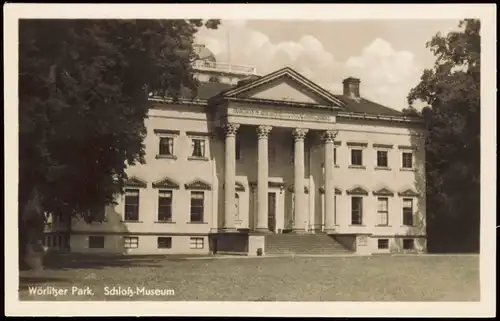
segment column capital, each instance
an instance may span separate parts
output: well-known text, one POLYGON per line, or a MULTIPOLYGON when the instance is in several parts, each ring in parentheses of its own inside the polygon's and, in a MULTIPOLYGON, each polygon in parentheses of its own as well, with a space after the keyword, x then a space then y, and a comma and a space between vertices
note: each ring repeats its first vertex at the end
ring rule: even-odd
POLYGON ((223 125, 223 128, 225 136, 235 136, 240 126, 239 124, 231 123, 227 123, 223 125))
POLYGON ((272 129, 272 126, 268 126, 262 125, 257 127, 257 135, 259 139, 264 139, 268 138, 269 135, 272 129))
POLYGON ((325 143, 334 143, 334 141, 338 133, 338 131, 332 130, 328 130, 324 132, 322 137, 325 143))
POLYGON ((299 128, 295 128, 293 131, 293 136, 295 140, 296 141, 300 141, 304 140, 307 133, 308 133, 309 129, 299 128))

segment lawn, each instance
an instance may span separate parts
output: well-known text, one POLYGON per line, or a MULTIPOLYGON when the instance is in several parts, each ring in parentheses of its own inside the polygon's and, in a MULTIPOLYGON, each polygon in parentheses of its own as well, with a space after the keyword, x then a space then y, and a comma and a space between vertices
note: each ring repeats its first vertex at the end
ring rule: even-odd
POLYGON ((234 258, 193 260, 183 257, 155 257, 103 259, 86 258, 75 261, 66 260, 57 267, 38 272, 20 271, 20 300, 158 300, 181 301, 189 300, 248 301, 479 301, 479 256, 422 256, 316 257, 234 258), (126 289, 172 289, 176 293, 168 292, 148 296, 138 294, 131 297, 106 295, 104 287, 111 291, 112 287, 126 289), (28 289, 33 286, 44 288, 52 286, 60 291, 67 289, 67 293, 56 297, 51 295, 30 295, 28 289), (73 288, 80 290, 88 287, 93 293, 88 291, 81 296, 72 293, 73 288))

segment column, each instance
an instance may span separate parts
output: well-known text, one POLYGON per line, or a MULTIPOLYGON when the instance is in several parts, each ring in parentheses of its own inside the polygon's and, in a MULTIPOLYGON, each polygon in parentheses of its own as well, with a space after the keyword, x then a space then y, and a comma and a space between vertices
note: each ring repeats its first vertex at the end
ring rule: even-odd
POLYGON ((225 217, 224 222, 224 229, 235 229, 234 223, 235 201, 235 186, 236 164, 236 134, 240 124, 233 124, 229 123, 224 125, 225 139, 225 161, 224 188, 225 196, 224 213, 225 217))
POLYGON ((293 132, 295 142, 294 153, 294 207, 295 215, 293 230, 300 232, 306 230, 308 222, 307 223, 309 209, 307 205, 307 200, 305 196, 304 187, 305 164, 304 163, 304 139, 309 129, 296 128, 293 132))
POLYGON ((268 232, 268 182, 269 178, 268 171, 268 137, 272 129, 272 126, 260 126, 257 128, 258 144, 258 169, 257 192, 257 226, 256 230, 262 232, 268 232))
POLYGON ((324 142, 324 167, 325 171, 324 182, 324 190, 325 212, 324 218, 325 218, 324 226, 325 232, 333 231, 335 228, 335 194, 334 177, 333 173, 334 169, 334 142, 337 132, 335 131, 326 131, 323 136, 324 142))

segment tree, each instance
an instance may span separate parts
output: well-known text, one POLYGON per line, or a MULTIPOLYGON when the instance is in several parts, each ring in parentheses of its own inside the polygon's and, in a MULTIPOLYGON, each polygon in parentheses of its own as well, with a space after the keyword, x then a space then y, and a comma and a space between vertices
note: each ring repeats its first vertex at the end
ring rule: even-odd
POLYGON ((470 251, 479 249, 480 195, 480 20, 467 19, 460 22, 459 26, 462 30, 451 32, 445 37, 438 33, 427 45, 437 58, 434 67, 423 72, 420 82, 410 93, 408 97, 410 105, 419 99, 428 105, 420 112, 425 121, 428 131, 426 142, 426 163, 428 223, 429 244, 435 238, 436 243, 455 245, 454 251, 470 251))
POLYGON ((68 217, 80 215, 87 221, 97 220, 97 209, 113 202, 117 194, 121 193, 126 177, 125 167, 144 162, 144 147, 143 140, 146 134, 144 122, 148 109, 148 93, 160 91, 175 99, 185 88, 195 92, 198 84, 193 76, 191 64, 197 57, 193 48, 194 36, 200 27, 218 28, 219 20, 86 20, 21 20, 19 26, 19 205, 20 251, 26 250, 23 244, 34 242, 33 238, 27 236, 28 226, 37 226, 40 232, 40 218, 45 212, 60 213, 68 217))

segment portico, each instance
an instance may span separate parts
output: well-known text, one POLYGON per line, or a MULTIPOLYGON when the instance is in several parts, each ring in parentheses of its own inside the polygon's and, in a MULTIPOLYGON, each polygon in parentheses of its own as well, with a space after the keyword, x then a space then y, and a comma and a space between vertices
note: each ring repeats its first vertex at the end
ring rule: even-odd
MULTIPOLYGON (((241 138, 243 144, 248 144, 250 140, 257 139, 257 161, 255 165, 257 169, 256 181, 252 182, 250 202, 254 202, 253 213, 242 213, 248 215, 249 229, 256 232, 271 233, 286 230, 301 233, 312 231, 311 225, 314 214, 310 210, 310 200, 307 192, 311 183, 309 170, 306 174, 306 137, 313 136, 316 143, 320 141, 324 150, 323 161, 325 168, 323 177, 325 206, 325 222, 315 222, 315 225, 323 226, 325 231, 333 231, 335 222, 334 203, 335 194, 334 161, 334 141, 336 134, 335 115, 341 104, 337 99, 321 89, 308 87, 300 77, 289 70, 279 75, 269 75, 264 78, 271 78, 259 85, 254 82, 234 89, 224 94, 219 101, 219 106, 216 113, 219 127, 224 128, 225 137, 224 196, 224 231, 234 231, 238 227, 234 225, 236 166, 236 140, 240 129, 247 128, 254 130, 254 136, 245 136, 241 138), (269 175, 269 139, 274 135, 288 136, 293 142, 291 147, 293 154, 289 162, 279 164, 293 168, 290 175, 269 175), (285 206, 284 192, 291 200, 291 208, 285 206), (292 186, 291 190, 286 189, 285 185, 292 186), (280 97, 286 93, 286 99, 280 97)), ((288 157, 282 153, 272 158, 288 157)))

